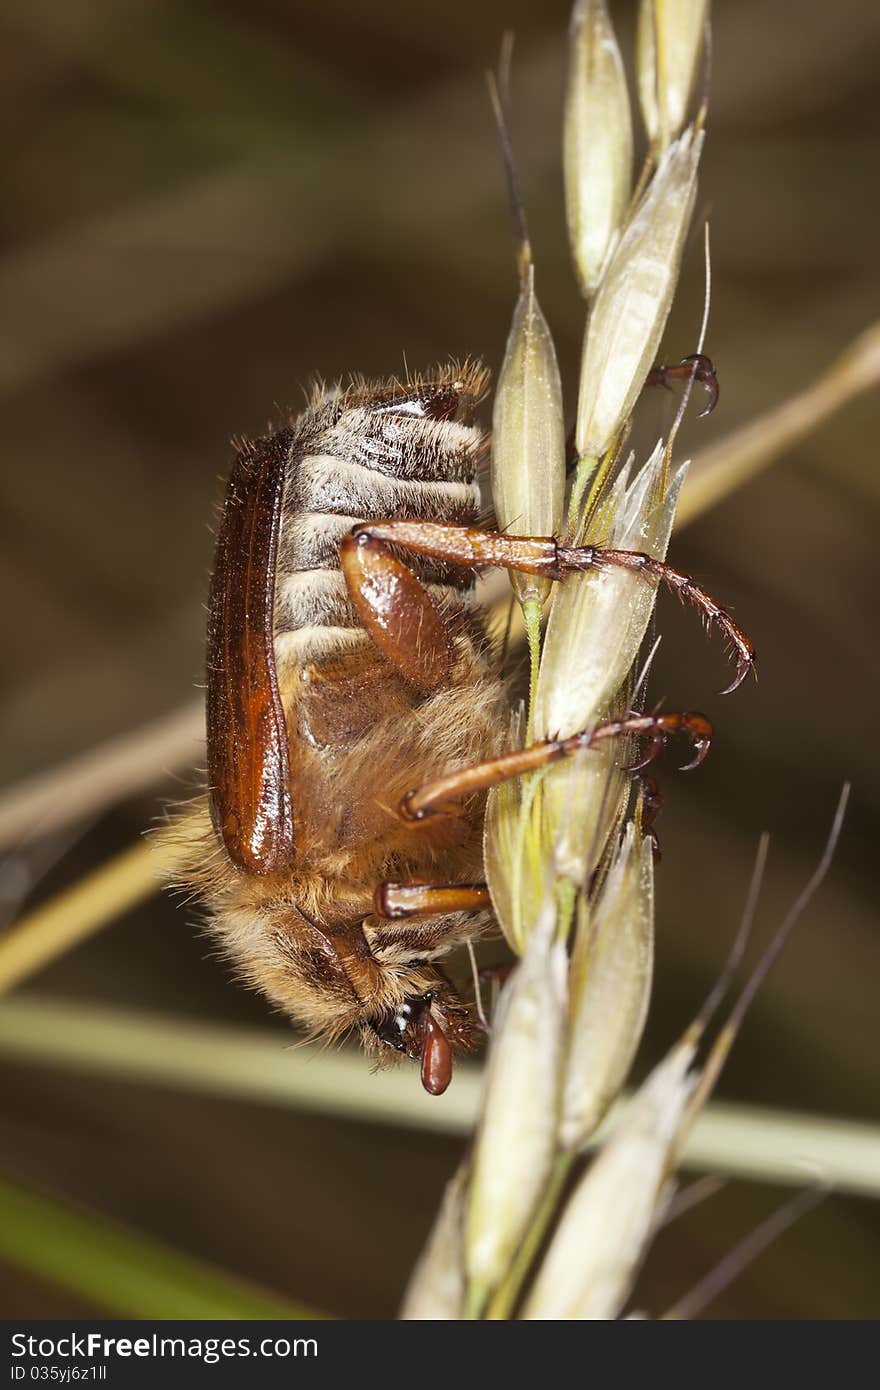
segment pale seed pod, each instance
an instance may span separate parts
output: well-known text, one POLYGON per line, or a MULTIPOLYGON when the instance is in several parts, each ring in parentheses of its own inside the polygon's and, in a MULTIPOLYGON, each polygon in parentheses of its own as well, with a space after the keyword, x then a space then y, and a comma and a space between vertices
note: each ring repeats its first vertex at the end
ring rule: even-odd
MULTIPOLYGON (((552 337, 534 291, 534 267, 530 262, 525 269, 495 395, 491 463, 491 480, 493 503, 500 528, 513 535, 554 536, 561 526, 565 484, 565 438, 561 380, 552 337)), ((531 598, 543 602, 551 588, 550 581, 535 576, 511 574, 514 589, 523 604, 531 598)))
POLYGON ((621 1314, 655 1224, 658 1203, 662 1198, 676 1137, 697 1079, 691 1071, 696 1049, 695 1038, 689 1033, 665 1058, 626 1105, 610 1137, 575 1190, 566 1207, 528 1297, 522 1316, 534 1320, 615 1319, 621 1314))
MULTIPOLYGON (((629 674, 648 626, 656 595, 654 586, 625 570, 611 567, 568 576, 558 586, 548 621, 535 700, 534 721, 535 737, 565 737, 595 725, 629 674)), ((661 561, 665 557, 686 465, 681 466, 671 477, 662 501, 658 501, 664 460, 662 440, 631 485, 625 468, 609 494, 614 516, 606 544, 613 548, 647 552, 661 561)), ((565 765, 557 765, 550 774, 566 773, 565 765)))
POLYGON ((481 1117, 475 1141, 465 1227, 465 1266, 469 1283, 469 1311, 475 1316, 508 1271, 550 1174, 555 1154, 565 1010, 566 954, 563 946, 553 941, 555 915, 551 907, 531 935, 523 957, 502 994, 489 1053, 481 1117))
POLYGON ((578 887, 588 881, 603 855, 605 845, 619 824, 629 793, 629 780, 623 772, 619 750, 610 739, 594 750, 579 753, 562 765, 491 790, 487 803, 484 836, 484 864, 496 918, 511 949, 520 956, 555 884, 561 878, 578 887))
POLYGON ((642 1035, 650 997, 654 949, 653 848, 650 838, 641 836, 630 821, 596 903, 590 909, 582 898, 570 978, 569 1032, 559 1140, 565 1148, 579 1152, 590 1139, 624 1083, 642 1035))
POLYGON ((525 850, 526 836, 531 837, 530 825, 531 817, 524 808, 524 796, 532 798, 529 780, 516 779, 492 789, 488 797, 484 827, 484 865, 495 916, 509 945, 516 955, 521 955, 532 928, 540 916, 547 890, 547 857, 542 856, 537 867, 525 850))
POLYGON ((599 747, 576 755, 565 763, 549 769, 542 785, 541 807, 543 843, 552 846, 552 860, 556 874, 579 887, 588 882, 600 862, 609 839, 619 824, 629 792, 629 779, 623 772, 621 746, 610 739, 599 747))
POLYGON ((636 56, 637 87, 644 121, 649 138, 663 149, 677 136, 684 124, 691 101, 707 27, 708 0, 642 0, 638 22, 636 56))
POLYGON ((695 200, 699 159, 704 136, 691 127, 665 152, 649 188, 625 230, 605 272, 588 324, 582 356, 576 437, 579 458, 597 458, 605 453, 628 419, 656 357, 678 278, 682 252, 695 200))
MULTIPOLYGON (((535 738, 564 737, 592 728, 611 714, 620 714, 620 691, 628 677, 648 627, 656 596, 654 587, 627 571, 610 569, 566 577, 556 593, 547 627, 534 706, 535 738)), ((628 792, 621 747, 611 739, 601 747, 546 769, 540 789, 542 823, 540 841, 556 872, 577 886, 587 883, 601 859, 609 838, 619 825, 628 792)), ((665 557, 685 467, 674 473, 662 502, 658 500, 664 457, 662 440, 632 484, 626 467, 610 492, 612 519, 607 541, 610 547, 647 552, 661 560, 665 557)))
MULTIPOLYGON (((534 840, 538 823, 531 808, 536 792, 535 778, 516 778, 490 789, 484 818, 483 861, 494 913, 509 946, 516 955, 521 956, 532 929, 542 916, 548 892, 548 859, 541 849, 535 852, 534 840)), ((513 749, 524 746, 526 732, 525 711, 519 708, 512 717, 508 748, 513 749)))
POLYGON ((465 1287, 463 1263, 463 1224, 467 1169, 463 1164, 447 1185, 439 1211, 425 1248, 414 1270, 407 1288, 399 1316, 400 1320, 456 1320, 462 1317, 465 1287))
POLYGON ((576 0, 571 19, 569 38, 569 60, 564 113, 563 153, 567 221, 572 257, 583 294, 590 300, 600 282, 602 270, 624 217, 632 190, 633 135, 628 89, 617 41, 604 0, 576 0))

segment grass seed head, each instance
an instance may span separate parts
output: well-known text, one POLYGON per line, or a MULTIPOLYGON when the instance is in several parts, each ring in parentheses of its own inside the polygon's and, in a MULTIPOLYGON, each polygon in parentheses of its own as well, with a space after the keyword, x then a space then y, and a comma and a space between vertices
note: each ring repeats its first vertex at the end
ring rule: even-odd
MULTIPOLYGON (((500 528, 514 535, 556 535, 561 524, 565 483, 565 436, 561 381, 552 336, 537 299, 534 286, 534 266, 529 264, 523 277, 496 392, 493 416, 491 475, 493 503, 500 528)), ((511 576, 519 600, 537 599, 542 603, 550 590, 550 580, 521 574, 511 576)))
POLYGON ((705 40, 709 7, 708 0, 641 0, 637 34, 636 63, 638 95, 647 133, 653 144, 662 150, 677 136, 685 122, 691 102, 705 40))
MULTIPOLYGON (((630 673, 649 624, 655 600, 653 587, 629 572, 612 568, 571 575, 558 587, 548 621, 535 700, 534 723, 536 737, 563 737, 590 727, 602 717, 630 673)), ((631 483, 629 469, 623 469, 611 492, 606 514, 611 516, 605 536, 589 538, 612 548, 644 551, 661 560, 665 558, 685 469, 680 467, 672 477, 661 501, 660 494, 664 452, 662 440, 631 483)))
POLYGON ((467 1170, 463 1164, 448 1184, 436 1219, 426 1246, 412 1274, 399 1316, 401 1320, 456 1320, 461 1318, 464 1304, 465 1285, 463 1265, 463 1236, 464 1204, 467 1170))
POLYGON ((650 185, 627 226, 603 276, 587 328, 582 356, 576 435, 578 457, 601 458, 626 423, 656 357, 678 279, 683 248, 695 200, 699 161, 704 135, 691 127, 665 152, 650 185))
POLYGON ((508 1271, 552 1169, 555 1150, 561 1076, 567 961, 564 947, 553 940, 553 914, 546 914, 530 938, 524 955, 504 989, 496 1015, 486 1072, 483 1105, 475 1142, 465 1225, 465 1265, 470 1287, 471 1309, 480 1308, 508 1271))
POLYGON ((569 58, 564 117, 563 152, 567 220, 572 256, 583 294, 590 299, 597 289, 605 262, 623 221, 632 188, 633 139, 629 95, 619 49, 605 0, 577 0, 572 13, 569 42, 569 58))
POLYGON ((627 1103, 609 1139, 574 1191, 537 1274, 522 1315, 530 1320, 615 1319, 621 1314, 654 1227, 656 1212, 665 1187, 670 1153, 697 1079, 691 1073, 696 1045, 689 1038, 677 1044, 627 1103))
POLYGON ((641 836, 631 821, 627 826, 597 900, 590 907, 581 899, 571 972, 568 1045, 560 1136, 563 1147, 579 1151, 590 1139, 627 1078, 644 1027, 649 1001, 653 969, 654 921, 653 847, 650 838, 641 836))

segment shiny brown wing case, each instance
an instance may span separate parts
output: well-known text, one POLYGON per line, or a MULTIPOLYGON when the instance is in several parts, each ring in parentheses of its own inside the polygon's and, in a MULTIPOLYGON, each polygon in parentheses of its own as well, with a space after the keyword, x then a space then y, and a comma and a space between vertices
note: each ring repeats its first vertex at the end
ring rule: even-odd
POLYGON ((237 455, 228 482, 219 532, 210 594, 207 647, 207 757, 212 819, 233 864, 248 873, 261 876, 284 871, 293 859, 294 839, 287 729, 277 681, 273 636, 275 574, 285 479, 290 447, 290 431, 283 431, 245 446, 237 455))

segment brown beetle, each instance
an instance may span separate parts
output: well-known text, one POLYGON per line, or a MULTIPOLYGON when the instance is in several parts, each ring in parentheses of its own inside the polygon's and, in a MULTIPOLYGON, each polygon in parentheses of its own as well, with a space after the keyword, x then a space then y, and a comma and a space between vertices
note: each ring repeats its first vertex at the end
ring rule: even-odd
POLYGON ((313 1035, 331 1039, 354 1027, 370 1050, 390 1048, 420 1061, 423 1085, 437 1095, 450 1083, 453 1052, 475 1047, 477 1022, 438 964, 452 948, 486 928, 490 904, 480 861, 486 788, 621 733, 649 736, 653 747, 673 730, 690 734, 700 761, 712 732, 702 715, 634 715, 580 735, 502 754, 508 701, 472 590, 476 568, 492 565, 562 580, 567 573, 608 565, 626 566, 649 581, 667 583, 723 629, 738 653, 737 685, 754 661, 750 643, 724 611, 691 580, 646 555, 588 547, 566 548, 551 537, 517 538, 475 527, 480 501, 475 478, 486 442, 473 417, 488 384, 483 367, 449 365, 419 378, 320 390, 290 426, 241 448, 233 465, 222 514, 210 600, 207 680, 208 792, 177 821, 186 881, 209 905, 212 931, 241 975, 313 1035))

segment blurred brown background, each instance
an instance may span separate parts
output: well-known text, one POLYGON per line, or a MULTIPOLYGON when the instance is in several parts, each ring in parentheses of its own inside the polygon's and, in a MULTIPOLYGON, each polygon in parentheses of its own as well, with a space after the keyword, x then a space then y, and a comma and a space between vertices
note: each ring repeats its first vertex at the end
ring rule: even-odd
MULTIPOLYGON (((200 678, 210 521, 234 433, 256 432, 316 374, 385 373, 456 354, 481 353, 497 369, 512 309, 514 274, 499 159, 482 76, 506 27, 516 30, 514 127, 544 306, 573 392, 583 319, 565 248, 558 147, 566 0, 285 3, 281 0, 5 0, 0 10, 3 140, 0 383, 3 396, 3 781, 9 784, 182 704, 200 678)), ((774 837, 760 926, 769 930, 815 863, 842 779, 854 780, 852 811, 831 878, 756 1005, 720 1087, 729 1098, 877 1120, 876 689, 877 398, 859 400, 761 477, 673 540, 672 558, 733 604, 759 649, 760 682, 721 702, 721 651, 666 599, 653 690, 717 720, 717 745, 701 774, 681 779, 665 764, 657 994, 642 1057, 653 1060, 692 1013, 730 941, 760 829, 774 837)), ((453 1139, 3 1065, 0 1172, 67 1196, 276 1289, 346 1317, 390 1317, 461 1145, 453 1139)), ((871 1, 724 0, 716 6, 712 112, 700 194, 712 225, 714 296, 708 348, 719 366, 722 402, 712 419, 689 424, 685 449, 699 449, 807 382, 879 311, 877 254, 880 9, 871 1)), ((261 1002, 233 986, 174 902, 158 898, 39 976, 34 986, 71 996, 278 1029, 261 1002)), ((833 1196, 760 1259, 710 1310, 718 1318, 865 1317, 877 1315, 878 1209, 867 1201, 833 1196)), ((645 1272, 639 1303, 660 1312, 781 1199, 779 1189, 737 1182, 664 1234, 645 1272)), ((40 883, 35 897, 56 890, 136 837, 177 784, 171 780, 101 816, 40 883)), ((0 1264, 0 1310, 7 1316, 76 1316, 89 1307, 0 1264)), ((665 343, 672 360, 693 349, 702 301, 702 254, 695 238, 665 343)), ((641 408, 646 436, 669 424, 671 402, 661 391, 641 408)), ((611 5, 624 47, 631 47, 633 5, 611 5)))

